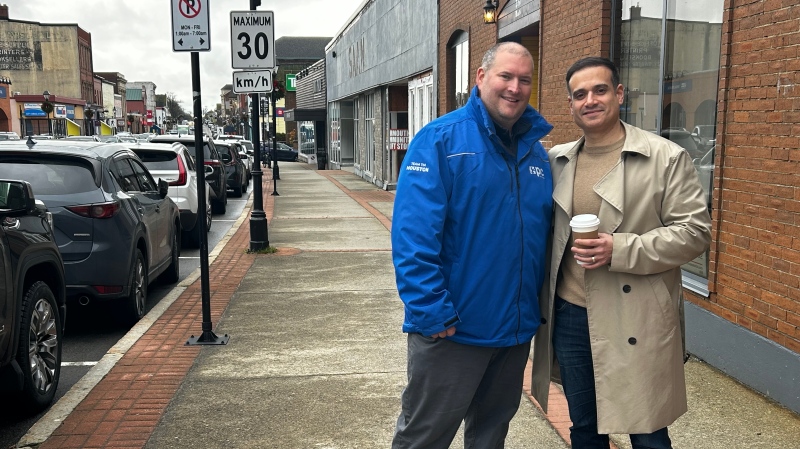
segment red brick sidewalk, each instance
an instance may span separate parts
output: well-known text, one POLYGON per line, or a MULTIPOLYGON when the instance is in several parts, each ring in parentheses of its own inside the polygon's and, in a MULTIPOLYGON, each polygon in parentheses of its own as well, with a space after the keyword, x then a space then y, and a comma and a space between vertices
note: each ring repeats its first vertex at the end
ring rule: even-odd
MULTIPOLYGON (((180 295, 168 309, 128 351, 43 444, 40 449, 104 448, 129 449, 144 447, 199 353, 201 346, 184 346, 188 338, 202 333, 201 291, 199 278, 180 295)), ((212 325, 217 323, 241 281, 251 266, 256 255, 246 253, 250 239, 248 226, 242 224, 209 267, 209 277, 212 325)), ((271 195, 271 174, 265 171, 263 181, 263 205, 268 221, 272 219, 274 199, 271 195)))

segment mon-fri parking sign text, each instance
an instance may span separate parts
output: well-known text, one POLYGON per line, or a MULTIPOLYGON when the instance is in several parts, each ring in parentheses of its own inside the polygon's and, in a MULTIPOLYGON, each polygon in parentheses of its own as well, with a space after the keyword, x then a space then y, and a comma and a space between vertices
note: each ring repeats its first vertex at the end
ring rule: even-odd
POLYGON ((171 0, 172 31, 173 51, 210 51, 209 0, 171 0))

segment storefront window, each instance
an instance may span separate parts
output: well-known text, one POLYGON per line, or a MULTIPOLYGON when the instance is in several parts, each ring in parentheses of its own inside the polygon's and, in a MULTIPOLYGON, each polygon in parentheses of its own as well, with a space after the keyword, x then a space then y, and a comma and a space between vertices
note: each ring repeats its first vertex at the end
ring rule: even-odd
MULTIPOLYGON (((716 138, 716 105, 717 101, 722 20, 724 0, 621 0, 620 49, 619 63, 622 83, 625 87, 625 101, 620 112, 624 121, 641 128, 661 135, 683 146, 691 156, 700 177, 710 209, 716 138)), ((689 278, 697 278, 699 290, 704 290, 708 272, 708 258, 705 254, 683 267, 689 278)))
POLYGON ((468 33, 462 32, 453 46, 453 50, 455 54, 454 79, 454 104, 457 109, 466 104, 469 97, 469 50, 468 33))

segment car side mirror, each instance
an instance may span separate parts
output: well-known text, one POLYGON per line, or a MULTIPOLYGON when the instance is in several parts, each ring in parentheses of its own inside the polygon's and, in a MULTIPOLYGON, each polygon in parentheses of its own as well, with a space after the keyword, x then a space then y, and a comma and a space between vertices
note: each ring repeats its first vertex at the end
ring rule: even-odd
POLYGON ((162 199, 166 197, 168 193, 169 186, 168 182, 160 178, 159 177, 158 184, 158 189, 159 195, 162 199))
POLYGON ((0 196, 0 209, 4 209, 6 212, 25 214, 36 210, 35 199, 31 185, 25 181, 0 181, 0 192, 5 192, 5 197, 0 196))

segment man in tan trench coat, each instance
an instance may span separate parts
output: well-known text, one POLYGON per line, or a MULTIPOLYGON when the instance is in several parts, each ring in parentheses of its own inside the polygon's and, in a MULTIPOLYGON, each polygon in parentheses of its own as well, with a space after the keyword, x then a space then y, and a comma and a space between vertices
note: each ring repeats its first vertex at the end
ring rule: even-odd
POLYGON ((687 410, 684 368, 683 296, 680 267, 707 250, 710 239, 710 222, 705 197, 688 153, 679 146, 656 135, 621 122, 618 116, 624 93, 615 64, 604 58, 590 57, 576 62, 567 73, 568 102, 573 119, 585 136, 576 142, 556 146, 549 152, 554 184, 554 224, 549 282, 546 278, 540 303, 543 324, 535 335, 532 393, 546 411, 550 380, 560 381, 569 403, 572 448, 609 448, 608 433, 630 433, 633 448, 671 448, 667 427, 687 410), (596 214, 600 219, 599 238, 573 240, 569 222, 577 214, 596 214))

